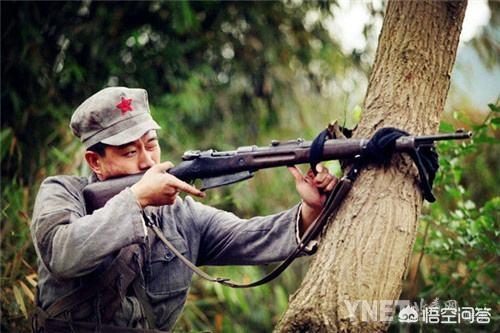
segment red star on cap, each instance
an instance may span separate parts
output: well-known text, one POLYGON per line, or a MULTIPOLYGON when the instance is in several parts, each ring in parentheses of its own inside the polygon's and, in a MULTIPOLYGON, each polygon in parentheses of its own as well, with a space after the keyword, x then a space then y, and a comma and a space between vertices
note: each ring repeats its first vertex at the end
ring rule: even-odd
POLYGON ((115 106, 118 108, 122 111, 122 115, 129 111, 132 111, 133 109, 131 105, 132 101, 132 99, 127 99, 123 97, 121 97, 121 102, 115 106))

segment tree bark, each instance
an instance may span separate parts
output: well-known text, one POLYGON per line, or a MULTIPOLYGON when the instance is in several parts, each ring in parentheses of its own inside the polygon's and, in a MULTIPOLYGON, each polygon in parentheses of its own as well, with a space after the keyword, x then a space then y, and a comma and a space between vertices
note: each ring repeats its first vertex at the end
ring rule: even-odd
MULTIPOLYGON (((402 283, 409 261, 416 236, 422 201, 416 170, 409 158, 397 155, 388 167, 367 166, 361 174, 336 216, 330 223, 322 239, 320 247, 300 288, 292 297, 287 311, 276 328, 275 332, 328 332, 347 331, 352 332, 385 331, 389 322, 378 321, 384 313, 378 313, 377 319, 363 317, 360 304, 353 317, 348 309, 346 301, 352 306, 358 301, 398 300, 401 292, 402 283)), ((364 104, 364 112, 355 137, 368 137, 379 128, 390 126, 400 128, 415 134, 437 133, 440 118, 449 88, 451 71, 455 58, 467 1, 389 1, 387 5, 383 26, 364 104)))

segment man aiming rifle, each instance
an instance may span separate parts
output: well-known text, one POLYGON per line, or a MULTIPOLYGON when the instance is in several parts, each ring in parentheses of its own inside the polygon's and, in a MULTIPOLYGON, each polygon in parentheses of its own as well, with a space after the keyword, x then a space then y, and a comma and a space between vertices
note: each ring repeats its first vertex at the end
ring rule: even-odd
POLYGON ((271 147, 246 149, 229 152, 190 152, 176 168, 171 162, 161 162, 157 134, 160 127, 150 116, 146 90, 113 87, 101 90, 86 100, 76 109, 71 120, 71 129, 86 147, 85 159, 92 171, 91 177, 63 176, 48 177, 42 184, 36 200, 31 228, 32 236, 39 261, 39 283, 37 291, 37 309, 33 319, 33 332, 165 332, 173 328, 185 302, 193 272, 209 280, 233 287, 248 287, 267 282, 276 276, 297 256, 314 252, 315 239, 328 218, 339 205, 364 163, 386 163, 395 151, 408 153, 413 159, 419 171, 424 198, 433 202, 432 183, 438 167, 437 155, 433 149, 434 141, 465 138, 471 135, 464 133, 413 138, 406 132, 392 128, 382 128, 369 140, 327 140, 333 134, 326 129, 312 142, 273 143, 271 147), (248 174, 262 168, 286 165, 294 177, 301 202, 290 209, 273 215, 243 220, 230 213, 199 203, 190 196, 203 198, 206 194, 185 181, 204 177, 208 188, 223 185, 248 178, 248 174), (209 277, 195 266, 207 265, 252 265, 283 261, 283 265, 259 281, 243 285, 225 279, 209 277), (339 181, 318 163, 324 160, 350 157, 355 161, 349 173, 339 181), (293 164, 310 162, 312 167, 305 176, 293 164), (183 200, 177 196, 180 192, 188 194, 183 200))
POLYGON ((265 264, 282 260, 298 245, 300 235, 314 220, 321 210, 327 192, 332 189, 337 180, 325 168, 318 165, 318 173, 303 175, 293 165, 289 168, 296 181, 296 186, 302 202, 288 210, 269 216, 243 220, 230 213, 201 204, 189 196, 184 199, 178 197, 180 191, 199 198, 204 198, 204 192, 166 172, 173 167, 172 162, 160 162, 160 151, 156 131, 161 128, 150 116, 146 90, 114 87, 102 90, 89 98, 76 109, 71 120, 71 129, 86 147, 85 159, 92 171, 91 177, 61 176, 48 177, 42 184, 36 199, 31 230, 35 248, 39 259, 39 282, 37 296, 37 310, 33 320, 33 330, 37 332, 94 332, 96 328, 106 332, 162 332, 172 329, 186 300, 192 273, 158 238, 148 225, 156 225, 177 250, 197 265, 246 265, 265 264), (88 215, 82 192, 88 184, 146 171, 139 182, 123 190, 107 202, 105 206, 88 215))

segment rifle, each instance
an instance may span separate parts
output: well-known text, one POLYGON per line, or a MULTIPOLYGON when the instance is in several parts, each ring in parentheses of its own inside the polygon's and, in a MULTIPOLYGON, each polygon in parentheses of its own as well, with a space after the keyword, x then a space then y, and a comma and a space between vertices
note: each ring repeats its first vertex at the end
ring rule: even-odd
MULTIPOLYGON (((240 147, 233 151, 200 150, 188 151, 182 156, 183 162, 167 171, 183 181, 192 182, 197 179, 201 179, 203 184, 200 190, 205 190, 238 182, 251 178, 257 170, 263 169, 301 164, 310 162, 310 150, 312 142, 300 139, 281 142, 274 139, 268 147, 248 146, 240 147)), ((88 214, 94 210, 103 207, 107 201, 127 187, 131 186, 142 178, 144 173, 140 173, 124 177, 93 183, 85 187, 84 194, 88 214)), ((362 154, 369 140, 365 139, 331 139, 324 142, 322 161, 330 160, 349 159, 362 154)), ((434 147, 436 141, 470 139, 473 133, 459 130, 454 133, 420 136, 403 136, 396 140, 395 151, 400 152, 406 152, 423 147, 434 147)))

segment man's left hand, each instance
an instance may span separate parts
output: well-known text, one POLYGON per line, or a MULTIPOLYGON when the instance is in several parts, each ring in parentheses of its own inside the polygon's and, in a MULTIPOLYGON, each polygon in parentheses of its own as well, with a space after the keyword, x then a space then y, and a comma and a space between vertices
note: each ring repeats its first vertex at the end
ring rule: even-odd
POLYGON ((303 233, 316 218, 319 214, 327 198, 327 194, 333 189, 337 182, 337 178, 329 173, 328 169, 319 163, 316 167, 317 174, 315 175, 310 168, 305 176, 296 166, 287 167, 295 178, 296 188, 303 201, 301 212, 300 234, 302 235, 303 233))

